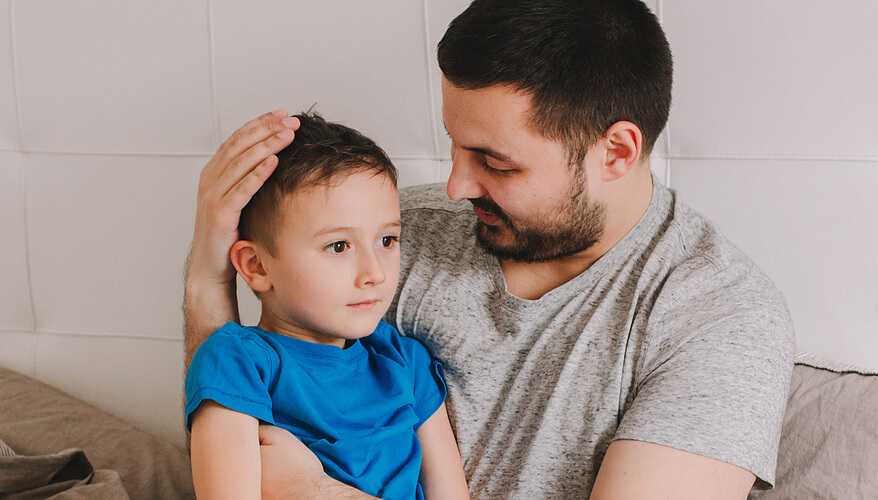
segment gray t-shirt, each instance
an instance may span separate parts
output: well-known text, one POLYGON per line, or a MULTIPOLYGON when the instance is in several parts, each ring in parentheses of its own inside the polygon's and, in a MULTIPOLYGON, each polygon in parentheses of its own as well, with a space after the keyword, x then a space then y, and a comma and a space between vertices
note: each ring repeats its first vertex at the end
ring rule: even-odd
POLYGON ((524 300, 509 294, 497 259, 485 253, 475 240, 476 218, 469 203, 448 201, 443 185, 418 186, 401 192, 403 231, 400 288, 385 318, 406 334, 420 339, 443 364, 448 386, 448 404, 473 498, 581 498, 588 497, 607 448, 615 439, 633 439, 666 445, 735 464, 757 474, 757 487, 768 487, 774 480, 776 456, 794 352, 793 330, 786 305, 776 286, 706 220, 676 200, 676 196, 655 180, 651 206, 633 230, 585 272, 536 300, 524 300))

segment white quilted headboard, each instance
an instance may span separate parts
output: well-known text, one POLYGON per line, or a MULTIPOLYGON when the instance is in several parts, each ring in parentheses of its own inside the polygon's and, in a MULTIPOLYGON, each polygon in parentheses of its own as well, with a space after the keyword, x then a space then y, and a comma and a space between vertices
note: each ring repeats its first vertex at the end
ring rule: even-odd
MULTIPOLYGON (((444 180, 450 170, 449 144, 442 127, 435 45, 451 18, 465 7, 466 0, 354 0, 240 2, 229 0, 122 2, 110 0, 0 0, 0 343, 0 364, 40 379, 182 445, 182 267, 190 244, 198 171, 224 138, 251 117, 283 106, 295 112, 314 105, 329 119, 345 122, 378 140, 398 164, 403 186, 444 180)), ((878 370, 878 29, 878 2, 871 0, 798 1, 794 0, 651 0, 672 44, 676 66, 674 100, 669 127, 653 156, 653 168, 687 202, 711 218, 776 281, 788 299, 797 330, 799 348, 878 370)), ((256 320, 257 307, 250 293, 242 293, 245 320, 256 320)))

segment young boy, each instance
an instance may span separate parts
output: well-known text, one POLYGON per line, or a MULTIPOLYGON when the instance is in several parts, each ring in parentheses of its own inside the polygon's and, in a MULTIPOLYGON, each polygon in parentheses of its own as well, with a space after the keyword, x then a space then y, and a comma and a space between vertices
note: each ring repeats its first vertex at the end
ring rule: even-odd
POLYGON ((186 417, 191 430, 191 449, 194 484, 199 497, 260 498, 259 423, 265 423, 288 429, 319 458, 327 474, 366 493, 385 498, 469 498, 461 463, 444 405, 446 391, 440 367, 418 341, 400 336, 394 328, 380 321, 392 301, 398 283, 400 216, 395 169, 384 152, 373 141, 340 124, 327 123, 317 113, 298 115, 301 125, 292 144, 278 154, 279 166, 241 214, 240 239, 229 252, 234 267, 262 301, 262 313, 257 328, 228 323, 207 339, 195 354, 186 379, 186 417))

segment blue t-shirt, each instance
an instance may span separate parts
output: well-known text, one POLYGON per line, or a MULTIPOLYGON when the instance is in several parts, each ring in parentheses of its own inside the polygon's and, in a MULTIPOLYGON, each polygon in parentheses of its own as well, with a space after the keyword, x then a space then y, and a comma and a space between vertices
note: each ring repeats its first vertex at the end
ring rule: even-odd
POLYGON ((191 427, 190 414, 206 399, 290 431, 315 453, 322 463, 327 474, 366 493, 387 499, 424 497, 418 480, 421 462, 421 448, 415 432, 441 405, 447 393, 440 366, 417 340, 400 336, 395 328, 382 321, 371 335, 356 341, 346 349, 307 342, 252 327, 245 327, 229 322, 212 335, 199 347, 190 366, 186 381, 186 424, 191 427))

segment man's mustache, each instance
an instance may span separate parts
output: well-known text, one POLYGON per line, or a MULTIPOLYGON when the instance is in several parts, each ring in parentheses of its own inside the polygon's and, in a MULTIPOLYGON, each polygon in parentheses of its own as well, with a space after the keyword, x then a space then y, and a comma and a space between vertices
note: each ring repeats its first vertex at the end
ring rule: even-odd
POLYGON ((491 200, 484 198, 476 198, 472 199, 468 199, 472 205, 480 210, 499 217, 502 221, 508 224, 509 220, 507 216, 499 206, 491 200))

